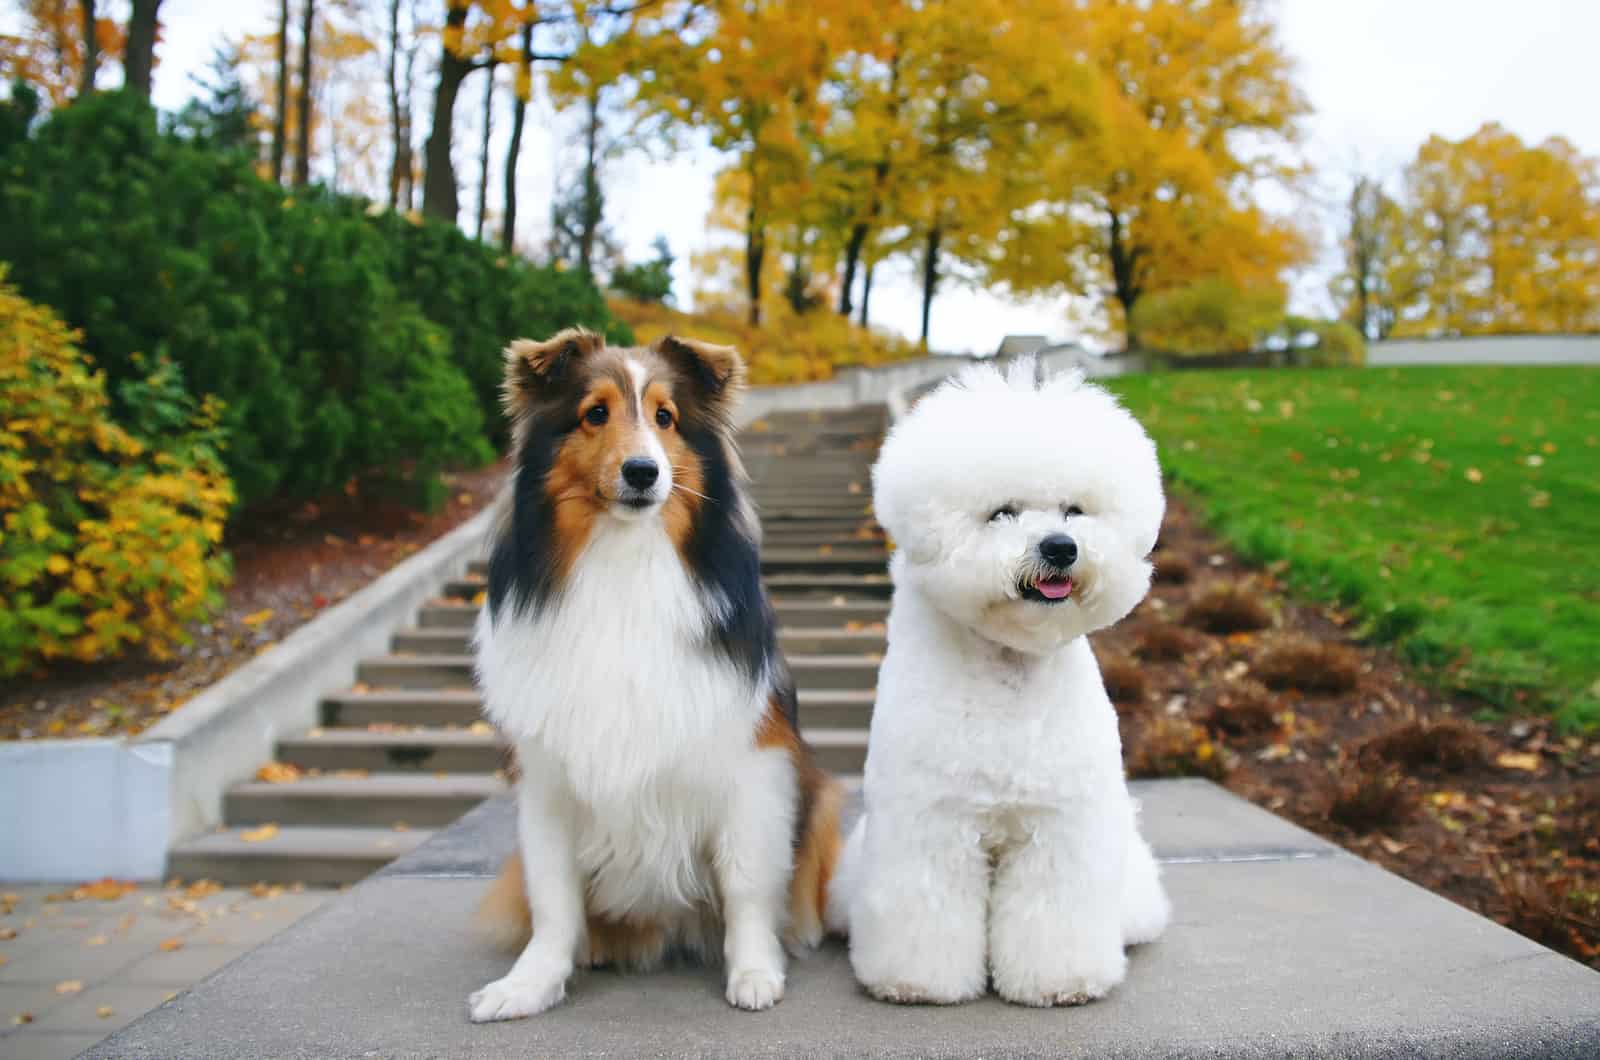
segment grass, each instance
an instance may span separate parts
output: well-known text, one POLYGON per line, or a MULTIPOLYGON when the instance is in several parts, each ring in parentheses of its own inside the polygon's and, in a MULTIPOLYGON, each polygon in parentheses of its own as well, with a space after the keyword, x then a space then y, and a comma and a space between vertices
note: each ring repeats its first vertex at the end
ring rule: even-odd
POLYGON ((1409 659, 1452 686, 1474 693, 1495 708, 1551 712, 1565 728, 1600 727, 1600 568, 1591 554, 1600 536, 1600 369, 1581 367, 1414 367, 1160 374, 1117 379, 1111 384, 1155 435, 1170 475, 1223 535, 1246 556, 1262 562, 1285 561, 1286 575, 1297 590, 1347 605, 1362 617, 1366 636, 1395 643, 1409 659))

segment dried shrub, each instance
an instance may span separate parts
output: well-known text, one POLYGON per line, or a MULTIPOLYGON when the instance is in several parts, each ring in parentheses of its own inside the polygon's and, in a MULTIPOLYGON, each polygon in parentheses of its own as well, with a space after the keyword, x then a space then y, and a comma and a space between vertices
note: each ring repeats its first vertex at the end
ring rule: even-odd
POLYGON ((1154 566, 1153 580, 1158 583, 1171 584, 1185 584, 1192 579, 1194 572, 1194 564, 1187 556, 1161 551, 1153 556, 1154 566))
POLYGON ((1165 662, 1181 660, 1198 647, 1197 640, 1194 634, 1180 626, 1168 623, 1164 623, 1146 629, 1140 636, 1133 653, 1137 657, 1150 661, 1165 662))
POLYGON ((1150 778, 1197 776, 1220 781, 1228 769, 1222 748, 1214 742, 1204 728, 1186 719, 1163 716, 1152 719, 1138 731, 1126 758, 1129 776, 1150 778))
POLYGON ((1453 718, 1447 718, 1434 721, 1414 720, 1400 724, 1368 740, 1362 747, 1361 757, 1380 759, 1397 766, 1409 768, 1430 767, 1446 772, 1460 772, 1486 765, 1489 755, 1488 743, 1481 733, 1469 723, 1453 718))
POLYGON ((1236 742, 1255 740, 1276 729, 1277 723, 1275 716, 1277 703, 1271 692, 1261 684, 1253 681, 1244 681, 1223 690, 1210 710, 1202 717, 1201 722, 1211 731, 1236 742))
POLYGON ((1342 644, 1305 638, 1295 638, 1272 644, 1254 661, 1253 671, 1263 684, 1274 689, 1296 689, 1308 692, 1341 693, 1356 687, 1360 672, 1360 657, 1354 650, 1342 644))
POLYGON ((1246 587, 1228 583, 1213 586, 1200 594, 1189 604, 1184 617, 1186 624, 1209 633, 1222 635, 1256 631, 1270 627, 1272 620, 1271 612, 1259 594, 1246 587))
POLYGON ((1103 660, 1101 664, 1102 678, 1108 695, 1114 703, 1132 705, 1142 703, 1146 697, 1148 685, 1144 672, 1137 663, 1124 657, 1114 656, 1103 660))
POLYGON ((1363 770, 1357 767, 1337 781, 1326 811, 1327 819, 1354 832, 1363 833, 1399 823, 1414 810, 1414 799, 1403 785, 1401 774, 1395 769, 1363 770))
POLYGON ((1495 886, 1503 911, 1497 919, 1507 927, 1541 944, 1570 954, 1587 952, 1584 935, 1592 911, 1573 894, 1569 883, 1544 880, 1526 871, 1500 872, 1491 863, 1487 868, 1495 886))

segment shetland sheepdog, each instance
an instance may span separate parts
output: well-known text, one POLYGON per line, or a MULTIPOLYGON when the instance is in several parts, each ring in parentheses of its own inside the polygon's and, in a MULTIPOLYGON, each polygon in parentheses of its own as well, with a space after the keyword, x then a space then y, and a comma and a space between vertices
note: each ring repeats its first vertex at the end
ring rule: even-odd
POLYGON ((668 336, 648 348, 613 348, 586 330, 567 330, 544 342, 518 341, 507 350, 504 400, 513 424, 514 477, 491 554, 487 603, 475 627, 476 665, 487 714, 512 744, 517 762, 518 846, 479 911, 483 926, 509 948, 523 946, 509 973, 470 996, 470 1017, 478 1022, 528 1017, 561 1002, 575 967, 604 965, 649 970, 674 949, 724 958, 727 1002, 742 1009, 766 1009, 782 999, 786 949, 813 946, 822 938, 828 885, 838 852, 842 789, 816 766, 797 729, 795 688, 776 643, 773 614, 760 581, 759 528, 732 437, 731 411, 743 383, 743 363, 733 349, 668 336))

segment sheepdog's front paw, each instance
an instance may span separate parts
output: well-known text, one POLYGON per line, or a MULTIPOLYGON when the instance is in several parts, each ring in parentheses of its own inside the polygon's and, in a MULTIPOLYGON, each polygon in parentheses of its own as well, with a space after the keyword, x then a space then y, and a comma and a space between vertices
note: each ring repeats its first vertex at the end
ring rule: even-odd
POLYGON ((1126 958, 1120 945, 1101 945, 1075 952, 1010 953, 1004 956, 996 955, 993 979, 996 992, 1008 1002, 1035 1007, 1080 1005, 1103 997, 1124 980, 1126 972, 1126 958))
POLYGON ((772 1007, 783 998, 785 981, 781 970, 761 967, 731 969, 727 978, 726 997, 729 1004, 737 1008, 750 1011, 761 1011, 772 1007))
POLYGON ((566 976, 550 977, 509 975, 487 985, 469 996, 469 1012, 472 1022, 481 1023, 525 1018, 545 1011, 562 1001, 565 995, 566 976))

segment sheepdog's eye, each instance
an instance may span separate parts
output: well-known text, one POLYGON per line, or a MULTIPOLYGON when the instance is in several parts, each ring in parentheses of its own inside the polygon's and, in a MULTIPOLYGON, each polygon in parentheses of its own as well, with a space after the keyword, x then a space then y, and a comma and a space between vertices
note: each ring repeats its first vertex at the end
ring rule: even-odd
POLYGON ((1064 515, 1069 517, 1080 516, 1084 514, 1082 507, 1075 504, 1070 504, 1063 507, 1064 515))
POLYGON ((1011 504, 1006 504, 994 510, 990 515, 988 521, 992 523, 1003 519, 1014 518, 1018 513, 1017 508, 1011 504))
POLYGON ((655 417, 657 423, 660 428, 665 429, 671 428, 674 422, 672 413, 666 407, 661 407, 657 409, 655 417))
POLYGON ((602 426, 608 422, 609 413, 606 405, 602 403, 590 408, 584 415, 585 422, 592 426, 602 426))

